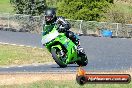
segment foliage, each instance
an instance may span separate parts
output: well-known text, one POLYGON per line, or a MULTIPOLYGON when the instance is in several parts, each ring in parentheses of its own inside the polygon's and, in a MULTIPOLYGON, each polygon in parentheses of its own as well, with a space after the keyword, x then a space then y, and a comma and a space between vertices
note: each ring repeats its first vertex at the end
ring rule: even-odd
POLYGON ((128 6, 121 4, 113 4, 115 5, 111 5, 111 6, 107 13, 105 14, 107 18, 105 19, 108 20, 111 22, 122 23, 123 24, 128 23, 128 24, 132 23, 132 17, 131 19, 132 15, 132 6, 128 6))
POLYGON ((46 7, 46 0, 33 0, 35 1, 31 0, 10 0, 10 1, 14 8, 15 7, 14 11, 15 10, 17 14, 25 14, 30 15, 28 14, 33 15, 41 15, 39 14, 43 13, 44 9, 46 9, 47 5, 46 7))
POLYGON ((58 15, 61 15, 67 17, 65 18, 82 20, 88 21, 88 20, 90 21, 97 20, 97 21, 103 17, 102 14, 103 13, 105 13, 106 12, 108 7, 109 7, 109 3, 105 0, 63 0, 57 4, 57 11, 58 15))
POLYGON ((48 7, 52 7, 55 8, 58 2, 61 2, 63 0, 46 0, 46 3, 48 7))

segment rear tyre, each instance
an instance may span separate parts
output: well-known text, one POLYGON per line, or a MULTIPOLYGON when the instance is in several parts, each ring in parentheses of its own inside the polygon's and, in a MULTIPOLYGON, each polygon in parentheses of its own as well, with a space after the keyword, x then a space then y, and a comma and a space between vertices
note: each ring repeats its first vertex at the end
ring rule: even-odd
POLYGON ((86 54, 81 54, 83 55, 80 55, 81 60, 77 61, 76 63, 80 66, 86 66, 88 64, 88 60, 86 54))
POLYGON ((66 57, 64 56, 63 58, 60 54, 60 50, 56 48, 52 48, 51 51, 52 56, 56 63, 62 68, 67 67, 67 64, 64 62, 66 61, 66 57))

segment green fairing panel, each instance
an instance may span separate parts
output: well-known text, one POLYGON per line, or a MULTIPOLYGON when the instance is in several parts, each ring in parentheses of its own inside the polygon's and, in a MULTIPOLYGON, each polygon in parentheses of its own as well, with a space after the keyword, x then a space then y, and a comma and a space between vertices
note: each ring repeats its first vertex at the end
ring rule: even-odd
POLYGON ((53 24, 49 25, 44 25, 43 30, 43 35, 45 35, 52 31, 52 29, 56 26, 53 24))
POLYGON ((66 62, 69 63, 72 59, 74 60, 78 59, 77 58, 76 45, 68 38, 65 36, 64 35, 62 32, 60 36, 58 36, 57 40, 58 38, 57 42, 58 41, 62 44, 63 44, 65 48, 66 48, 68 52, 67 51, 68 58, 66 62), (72 58, 74 57, 75 59, 72 58))
POLYGON ((54 39, 59 35, 59 32, 56 30, 51 30, 53 31, 49 32, 49 34, 47 34, 43 36, 42 37, 42 41, 41 39, 42 44, 45 44, 52 41, 54 39))
MULTIPOLYGON (((72 62, 70 61, 75 61, 79 58, 77 58, 76 46, 70 39, 66 37, 64 33, 59 33, 56 29, 58 28, 55 26, 54 26, 50 27, 49 26, 49 30, 45 30, 47 31, 44 32, 48 34, 44 34, 42 37, 42 41, 41 39, 42 45, 43 43, 50 52, 52 51, 50 51, 52 46, 52 48, 55 47, 56 47, 60 49, 61 51, 62 48, 60 44, 64 45, 64 46, 67 50, 68 51, 67 54, 68 58, 66 62, 67 63, 72 62), (52 29, 51 31, 50 28, 52 29)), ((47 28, 48 29, 48 25, 47 28)))

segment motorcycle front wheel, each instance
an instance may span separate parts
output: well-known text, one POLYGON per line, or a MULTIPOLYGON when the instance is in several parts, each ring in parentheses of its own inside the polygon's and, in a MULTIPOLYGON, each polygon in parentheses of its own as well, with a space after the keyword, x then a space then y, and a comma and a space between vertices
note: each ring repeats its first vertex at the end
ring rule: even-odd
POLYGON ((52 56, 56 63, 62 68, 68 67, 67 66, 66 62, 65 64, 66 60, 66 57, 65 56, 61 56, 61 50, 60 50, 57 48, 52 48, 51 51, 52 56))

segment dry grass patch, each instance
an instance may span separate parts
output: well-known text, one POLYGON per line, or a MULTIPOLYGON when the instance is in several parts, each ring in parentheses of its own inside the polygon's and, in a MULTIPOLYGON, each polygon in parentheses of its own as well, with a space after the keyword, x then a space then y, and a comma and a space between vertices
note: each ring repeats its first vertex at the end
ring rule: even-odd
POLYGON ((35 48, 27 47, 14 46, 10 45, 0 45, 0 66, 7 65, 18 65, 29 64, 38 63, 53 62, 53 60, 50 53, 47 51, 48 50, 44 48, 44 49, 35 48))

